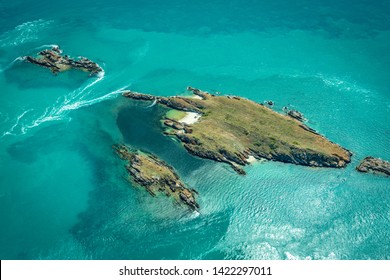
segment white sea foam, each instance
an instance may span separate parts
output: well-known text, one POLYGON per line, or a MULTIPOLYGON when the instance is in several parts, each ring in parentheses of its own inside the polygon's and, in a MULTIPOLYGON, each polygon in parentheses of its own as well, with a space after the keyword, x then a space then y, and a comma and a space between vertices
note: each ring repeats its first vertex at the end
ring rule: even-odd
MULTIPOLYGON (((97 96, 92 92, 94 86, 105 78, 104 71, 99 73, 96 79, 86 85, 75 90, 64 96, 59 97, 53 105, 48 107, 32 121, 25 120, 23 123, 22 120, 28 112, 32 111, 32 109, 26 111, 17 117, 16 121, 8 131, 2 134, 4 135, 15 135, 24 134, 29 130, 42 124, 48 122, 70 119, 67 114, 73 110, 88 106, 113 98, 117 95, 124 92, 125 89, 130 86, 130 84, 101 96, 97 96)), ((29 116, 30 120, 31 116, 29 116)))
POLYGON ((50 24, 54 22, 51 20, 46 20, 40 19, 37 20, 26 22, 17 26, 12 30, 7 31, 0 36, 0 45, 3 47, 17 46, 25 43, 35 41, 39 39, 40 33, 46 30, 50 24))
POLYGON ((22 118, 28 113, 34 110, 32 109, 28 109, 30 110, 26 110, 18 116, 16 118, 15 122, 7 132, 4 132, 2 136, 9 135, 16 135, 16 133, 14 131, 15 129, 19 124, 22 118))
POLYGON ((8 64, 5 68, 1 69, 0 68, 0 72, 6 71, 7 70, 11 68, 15 63, 19 61, 23 61, 24 59, 25 58, 21 56, 16 58, 12 61, 12 62, 8 64))
POLYGON ((155 106, 157 102, 156 98, 151 105, 146 106, 146 108, 149 108, 154 106, 154 104, 155 106))
POLYGON ((34 50, 37 50, 51 48, 59 48, 59 46, 55 44, 44 44, 46 45, 42 45, 38 47, 34 48, 34 50))
POLYGON ((80 92, 72 93, 71 96, 65 97, 62 103, 59 98, 56 103, 59 105, 55 106, 46 108, 44 113, 39 117, 29 124, 22 127, 22 133, 26 133, 30 129, 38 126, 45 122, 56 121, 66 119, 69 112, 70 111, 89 106, 100 102, 106 100, 113 98, 118 94, 123 93, 124 91, 129 85, 126 86, 119 89, 106 94, 102 96, 90 99, 84 100, 80 95, 85 91, 87 87, 90 87, 98 81, 97 80, 83 88, 80 92))
POLYGON ((336 77, 328 77, 321 74, 320 74, 316 76, 316 77, 321 79, 326 86, 328 87, 335 88, 340 91, 347 92, 353 92, 358 93, 367 94, 371 93, 371 91, 367 89, 352 82, 347 81, 336 77))

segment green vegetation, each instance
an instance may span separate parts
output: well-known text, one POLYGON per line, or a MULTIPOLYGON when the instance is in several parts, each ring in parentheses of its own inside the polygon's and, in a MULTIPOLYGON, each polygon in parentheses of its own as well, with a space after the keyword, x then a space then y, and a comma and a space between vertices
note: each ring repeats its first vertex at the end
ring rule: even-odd
MULTIPOLYGON (((175 129, 173 134, 182 141, 185 148, 191 153, 198 156, 228 163, 241 174, 245 172, 236 165, 247 165, 247 158, 251 155, 257 158, 264 158, 279 161, 311 166, 336 167, 344 167, 350 160, 351 152, 328 140, 300 122, 290 117, 277 113, 262 105, 244 98, 227 96, 215 96, 196 89, 188 88, 203 99, 198 99, 178 96, 169 98, 157 97, 159 103, 177 110, 197 112, 202 115, 199 121, 191 125, 166 122, 164 123, 175 129)), ((134 95, 130 92, 125 95, 130 98, 143 99, 141 94, 134 95)))
POLYGON ((178 121, 179 120, 185 117, 186 115, 186 113, 182 111, 173 109, 171 110, 170 110, 166 113, 165 117, 171 119, 178 121))

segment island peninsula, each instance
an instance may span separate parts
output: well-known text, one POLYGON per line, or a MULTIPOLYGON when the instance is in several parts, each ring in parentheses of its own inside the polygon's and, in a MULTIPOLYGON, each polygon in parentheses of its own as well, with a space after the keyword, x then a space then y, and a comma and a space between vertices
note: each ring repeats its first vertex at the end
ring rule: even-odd
POLYGON ((124 145, 114 145, 113 147, 120 158, 127 161, 126 169, 135 183, 145 188, 152 196, 156 196, 158 193, 162 193, 169 197, 173 197, 175 201, 181 205, 185 205, 191 210, 195 210, 199 208, 199 206, 195 199, 196 191, 185 186, 173 168, 163 161, 155 156, 154 155, 137 150, 132 150, 124 145))
POLYGON ((246 174, 242 167, 248 164, 254 159, 265 159, 308 166, 341 168, 350 162, 351 152, 328 140, 323 136, 296 119, 278 113, 263 105, 242 97, 232 96, 217 96, 188 86, 189 91, 193 93, 194 97, 177 96, 171 97, 161 97, 128 91, 123 94, 125 97, 137 100, 152 101, 180 112, 180 117, 164 116, 164 125, 168 128, 164 133, 176 137, 180 140, 187 151, 196 156, 230 164, 235 171, 240 174, 246 174), (183 118, 183 111, 188 115, 183 118))

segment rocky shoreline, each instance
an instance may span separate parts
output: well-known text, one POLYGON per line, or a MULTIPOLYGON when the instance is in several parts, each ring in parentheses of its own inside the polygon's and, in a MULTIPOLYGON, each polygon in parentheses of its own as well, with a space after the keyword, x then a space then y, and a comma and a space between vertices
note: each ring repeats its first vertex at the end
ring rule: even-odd
POLYGON ((379 158, 375 158, 370 156, 365 158, 364 158, 356 168, 357 171, 367 173, 367 172, 371 172, 377 174, 385 175, 386 176, 390 176, 390 162, 388 161, 383 160, 379 158))
POLYGON ((332 167, 336 168, 345 167, 350 161, 351 152, 330 141, 299 121, 275 112, 263 105, 238 96, 216 96, 192 87, 186 89, 201 98, 197 99, 180 96, 168 97, 161 97, 129 91, 123 94, 127 98, 138 100, 153 101, 170 108, 186 112, 193 112, 201 115, 201 120, 195 124, 189 125, 174 119, 164 118, 164 125, 170 128, 165 134, 177 137, 182 143, 188 152, 196 156, 230 164, 237 173, 244 175, 245 171, 241 168, 249 163, 247 159, 251 156, 257 159, 261 158, 294 164, 318 167, 332 167), (266 123, 257 126, 253 123, 261 121, 263 115, 266 123), (244 114, 245 110, 254 114, 253 118, 248 114, 244 114), (275 134, 274 129, 279 130, 275 134), (235 114, 231 114, 232 110, 235 114))
POLYGON ((173 168, 163 161, 155 156, 151 154, 138 151, 134 151, 123 145, 114 145, 113 148, 121 159, 127 161, 126 169, 134 182, 147 190, 152 196, 156 196, 158 193, 162 193, 169 197, 173 197, 176 202, 187 207, 192 210, 196 210, 199 209, 199 205, 196 201, 195 196, 198 193, 193 189, 187 188, 180 179, 173 168))
POLYGON ((45 68, 49 68, 53 74, 55 74, 72 69, 77 69, 81 70, 90 74, 90 76, 103 72, 103 69, 96 63, 84 57, 80 57, 78 61, 72 58, 67 55, 62 55, 62 51, 59 47, 55 46, 50 50, 44 50, 38 53, 38 57, 27 56, 23 58, 25 61, 45 68))

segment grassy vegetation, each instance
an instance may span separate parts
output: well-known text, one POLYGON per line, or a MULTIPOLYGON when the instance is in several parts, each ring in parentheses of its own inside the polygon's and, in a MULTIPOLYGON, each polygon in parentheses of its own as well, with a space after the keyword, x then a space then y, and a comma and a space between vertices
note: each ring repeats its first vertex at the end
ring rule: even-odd
POLYGON ((240 175, 246 173, 241 169, 237 168, 236 164, 247 165, 246 158, 250 155, 260 158, 264 158, 304 165, 314 166, 343 167, 350 161, 350 152, 336 144, 331 142, 324 137, 312 131, 302 123, 290 117, 278 113, 262 105, 244 98, 211 95, 200 91, 202 99, 198 99, 179 97, 170 97, 168 104, 180 104, 180 107, 189 110, 194 107, 203 114, 200 121, 192 125, 190 134, 177 130, 176 135, 183 140, 182 134, 186 136, 185 146, 187 150, 199 156, 230 163, 240 175))
POLYGON ((177 121, 185 117, 186 116, 186 112, 185 112, 178 110, 172 109, 167 112, 165 116, 168 118, 175 120, 177 120, 177 121))
POLYGON ((302 128, 300 122, 289 117, 277 113, 266 107, 246 99, 240 99, 228 98, 221 96, 211 96, 205 100, 196 100, 206 108, 202 110, 206 113, 200 120, 200 121, 192 126, 193 132, 193 136, 201 141, 202 145, 207 149, 212 150, 226 149, 234 153, 241 153, 247 148, 259 152, 260 154, 283 153, 289 154, 292 148, 296 148, 314 151, 321 154, 327 155, 331 155, 335 154, 345 159, 349 158, 348 152, 336 144, 329 141, 323 137, 313 133, 302 128))
POLYGON ((141 177, 151 179, 156 178, 154 179, 159 179, 163 178, 169 180, 176 180, 176 175, 161 161, 145 153, 138 151, 137 154, 137 158, 140 174, 141 177))
MULTIPOLYGON (((255 157, 311 166, 338 167, 344 167, 350 160, 351 153, 345 149, 316 133, 302 123, 290 117, 278 113, 262 105, 244 98, 213 95, 191 88, 194 93, 202 99, 179 96, 166 98, 162 97, 156 97, 159 103, 174 109, 171 114, 178 116, 178 111, 189 111, 196 112, 202 115, 199 121, 189 126, 184 125, 185 129, 176 128, 172 134, 176 135, 183 143, 186 149, 197 156, 230 163, 237 172, 243 175, 242 169, 237 168, 237 164, 242 165, 248 164, 246 160, 250 154, 255 157)), ((181 117, 172 118, 178 121, 181 117)), ((135 96, 137 100, 140 96, 135 96)), ((132 98, 131 94, 127 97, 132 98)))

